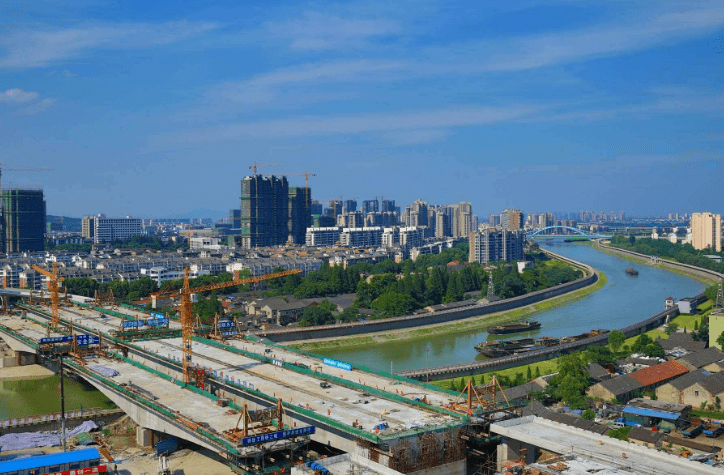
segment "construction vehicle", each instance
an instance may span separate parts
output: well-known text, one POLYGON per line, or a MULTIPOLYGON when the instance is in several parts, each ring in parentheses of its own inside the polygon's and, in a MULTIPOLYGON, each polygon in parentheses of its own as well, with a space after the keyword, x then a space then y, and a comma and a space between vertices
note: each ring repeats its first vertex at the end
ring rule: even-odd
POLYGON ((171 475, 171 471, 169 462, 165 454, 159 456, 158 461, 158 475, 171 475))
POLYGON ((193 308, 191 300, 191 295, 193 294, 216 290, 252 283, 256 283, 267 280, 286 276, 301 273, 301 270, 295 269, 241 279, 235 279, 231 281, 205 285, 193 288, 190 287, 189 278, 190 269, 187 267, 184 271, 184 281, 181 290, 172 290, 169 286, 158 292, 151 294, 151 296, 154 301, 160 297, 165 298, 181 297, 180 314, 182 329, 183 353, 183 366, 184 380, 187 384, 191 383, 192 375, 192 340, 194 329, 194 325, 193 308))

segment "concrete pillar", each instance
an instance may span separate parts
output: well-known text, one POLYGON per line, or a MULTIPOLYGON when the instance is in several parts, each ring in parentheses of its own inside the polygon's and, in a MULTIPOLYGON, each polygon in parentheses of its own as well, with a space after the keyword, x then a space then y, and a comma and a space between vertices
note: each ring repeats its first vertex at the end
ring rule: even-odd
POLYGON ((147 447, 152 446, 153 442, 153 430, 141 427, 142 426, 136 426, 136 442, 139 446, 143 447, 147 447))
POLYGON ((512 461, 516 462, 523 460, 526 464, 535 463, 536 446, 512 439, 504 438, 497 448, 497 471, 501 472, 505 472, 504 463, 508 461, 512 461))

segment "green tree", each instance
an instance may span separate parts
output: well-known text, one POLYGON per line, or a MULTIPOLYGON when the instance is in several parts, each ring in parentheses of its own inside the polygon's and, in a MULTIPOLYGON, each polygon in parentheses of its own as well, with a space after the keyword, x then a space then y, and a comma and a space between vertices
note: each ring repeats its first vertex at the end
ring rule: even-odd
POLYGON ((305 308, 299 323, 300 327, 320 325, 330 324, 335 322, 335 319, 330 310, 325 308, 320 305, 316 305, 305 308))
POLYGON ((619 330, 614 330, 609 333, 608 342, 612 349, 617 352, 621 348, 624 343, 626 339, 625 335, 619 330))
POLYGON ((678 328, 678 324, 673 322, 669 322, 667 326, 665 331, 667 335, 671 335, 671 334, 676 332, 678 328))
POLYGON ((665 357, 665 352, 662 347, 658 342, 654 342, 647 345, 643 348, 642 353, 650 357, 665 357))
POLYGON ((719 345, 720 348, 724 348, 724 332, 723 332, 717 337, 716 341, 717 345, 719 345))
POLYGON ((411 297, 408 295, 395 292, 388 292, 378 297, 371 303, 370 307, 387 317, 404 315, 414 308, 414 303, 411 297))
POLYGON ((597 363, 604 366, 615 363, 615 357, 612 351, 608 347, 604 346, 592 346, 587 348, 585 352, 587 358, 590 363, 597 363))
POLYGON ((527 366, 526 379, 527 381, 531 381, 533 379, 532 375, 532 371, 530 365, 527 366))
POLYGON ((645 347, 654 342, 649 336, 642 332, 634 342, 631 348, 632 352, 637 353, 642 353, 645 347))
POLYGON ((583 419, 591 421, 595 420, 595 412, 591 409, 589 408, 584 411, 581 416, 582 418, 583 419))
POLYGON ((549 379, 547 389, 548 393, 555 398, 560 400, 572 406, 579 406, 585 403, 584 392, 590 384, 590 377, 585 371, 586 363, 582 354, 578 353, 572 353, 561 357, 558 362, 558 373, 549 379))

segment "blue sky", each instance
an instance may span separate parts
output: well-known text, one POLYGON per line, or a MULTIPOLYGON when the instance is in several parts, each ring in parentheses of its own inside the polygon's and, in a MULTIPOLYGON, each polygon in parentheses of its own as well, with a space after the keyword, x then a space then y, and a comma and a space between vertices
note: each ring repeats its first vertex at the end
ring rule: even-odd
MULTIPOLYGON (((49 167, 54 172, 3 172, 2 186, 40 184, 45 190, 49 213, 76 216, 103 212, 109 215, 170 216, 204 208, 221 217, 239 205, 239 182, 253 162, 283 164, 262 170, 280 175, 310 171, 313 199, 386 197, 405 205, 419 198, 435 204, 472 201, 474 212, 484 216, 514 206, 529 212, 588 209, 626 211, 630 216, 699 211, 724 212, 722 145, 724 138, 724 4, 720 1, 595 1, 437 2, 185 2, 4 0, 0 5, 0 135, 0 163, 7 167, 49 167)), ((304 177, 290 176, 291 184, 303 185, 304 177)))

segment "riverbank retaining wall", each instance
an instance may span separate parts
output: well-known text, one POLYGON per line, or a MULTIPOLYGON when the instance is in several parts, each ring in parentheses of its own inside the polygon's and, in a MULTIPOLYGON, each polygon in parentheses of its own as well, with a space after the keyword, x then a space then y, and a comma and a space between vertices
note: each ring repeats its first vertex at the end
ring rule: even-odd
MULTIPOLYGON (((543 349, 519 355, 514 355, 477 362, 397 372, 396 374, 402 376, 418 380, 436 380, 467 376, 503 370, 546 360, 585 349, 589 346, 602 346, 608 344, 608 333, 573 342, 543 349)), ((673 307, 641 321, 620 329, 628 339, 632 337, 659 327, 680 313, 678 307, 673 307)), ((691 298, 699 304, 706 300, 705 294, 701 293, 691 298)))
POLYGON ((402 329, 437 324, 514 309, 526 306, 595 284, 598 279, 598 274, 592 267, 557 254, 550 251, 544 250, 549 256, 567 263, 583 270, 586 275, 577 280, 509 299, 504 299, 488 305, 476 304, 456 309, 446 310, 417 315, 394 317, 364 322, 359 322, 334 325, 304 327, 278 330, 258 331, 256 335, 275 342, 286 342, 325 338, 330 338, 402 329))
MULTIPOLYGON (((724 275, 715 271, 687 264, 677 262, 660 258, 657 258, 656 264, 662 265, 669 268, 681 271, 710 280, 714 280, 717 281, 724 278, 724 275)), ((596 245, 601 248, 616 254, 633 257, 649 261, 652 256, 624 249, 608 245, 604 246, 600 240, 596 240, 596 245)))

